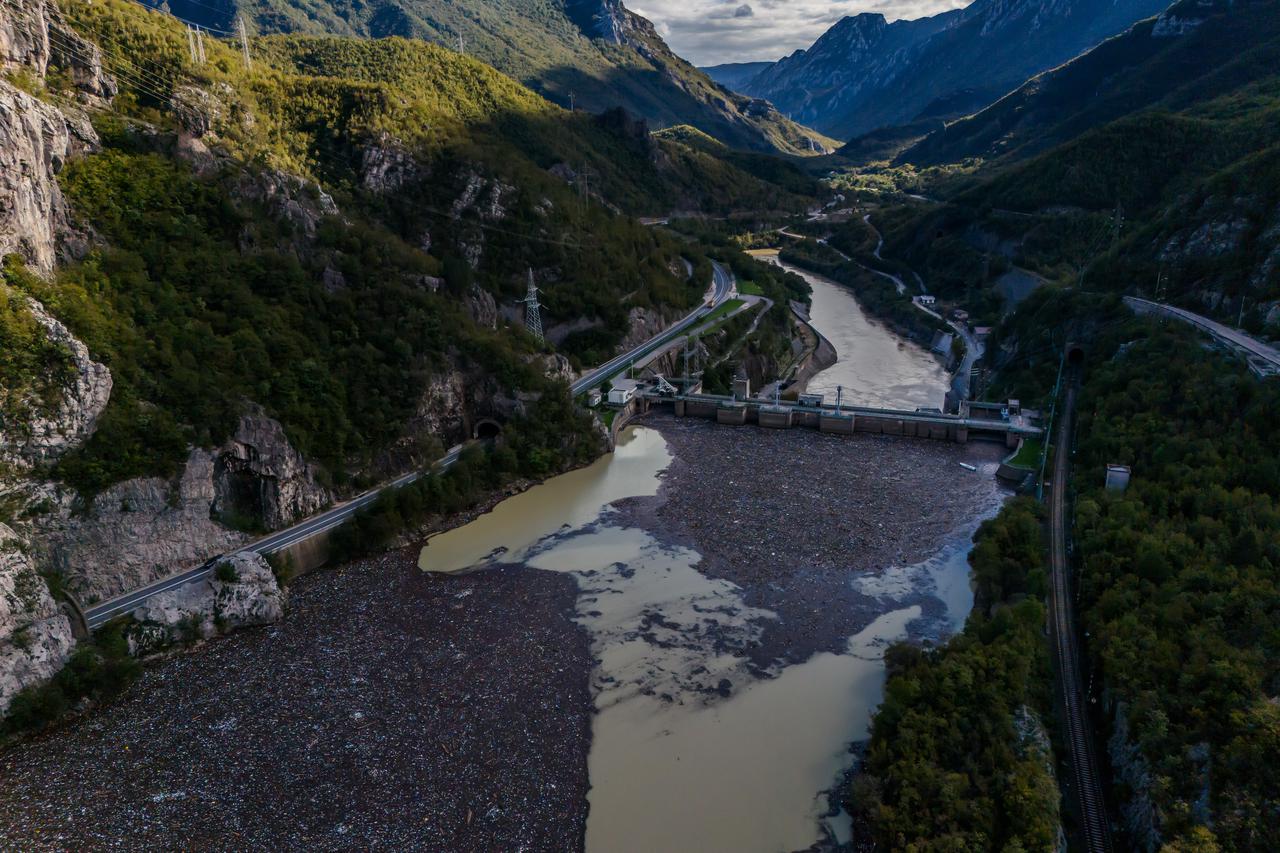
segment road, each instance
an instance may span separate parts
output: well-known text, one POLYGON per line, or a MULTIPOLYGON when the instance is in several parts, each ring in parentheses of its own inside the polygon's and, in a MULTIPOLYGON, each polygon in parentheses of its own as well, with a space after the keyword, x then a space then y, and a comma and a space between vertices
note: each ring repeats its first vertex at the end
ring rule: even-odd
POLYGON ((975 364, 982 358, 985 349, 965 323, 957 321, 947 321, 948 325, 960 335, 965 345, 965 354, 952 379, 952 388, 959 399, 964 400, 970 399, 971 390, 969 386, 972 371, 975 364))
POLYGON ((1110 829, 1088 717, 1088 704, 1081 671, 1066 541, 1067 511, 1066 493, 1071 457, 1074 414, 1078 384, 1078 369, 1073 369, 1067 380, 1065 395, 1056 435, 1050 511, 1051 552, 1050 627, 1062 704, 1062 716, 1066 727, 1068 751, 1073 772, 1072 785, 1078 803, 1085 846, 1090 853, 1107 853, 1111 848, 1110 829))
POLYGON ((1161 313, 1194 326, 1227 343, 1245 351, 1267 363, 1277 370, 1280 370, 1280 350, 1259 341, 1244 333, 1220 323, 1181 308, 1136 297, 1125 297, 1125 302, 1138 313, 1161 313))
MULTIPOLYGON (((736 294, 736 281, 732 273, 720 263, 713 261, 713 276, 709 299, 672 326, 647 341, 586 374, 571 385, 571 393, 576 396, 610 379, 629 365, 679 335, 736 294)), ((342 524, 362 508, 374 502, 383 490, 398 488, 416 481, 423 473, 413 471, 289 527, 248 544, 234 553, 249 552, 271 554, 342 524)), ((95 630, 114 617, 132 611, 152 596, 207 577, 214 569, 203 565, 161 579, 124 595, 84 608, 89 629, 95 630)), ((456 462, 464 447, 459 444, 448 451, 434 466, 439 469, 446 469, 456 462)))

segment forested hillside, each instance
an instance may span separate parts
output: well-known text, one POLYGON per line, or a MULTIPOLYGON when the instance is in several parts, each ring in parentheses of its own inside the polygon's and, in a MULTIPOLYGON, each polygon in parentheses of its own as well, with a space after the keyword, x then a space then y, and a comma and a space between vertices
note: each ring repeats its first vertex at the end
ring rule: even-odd
MULTIPOLYGON (((1280 65, 1280 8, 1273 0, 1243 3, 1176 5, 1165 15, 1043 77, 983 113, 952 125, 902 154, 896 163, 855 168, 854 186, 892 186, 937 198, 933 203, 888 203, 873 217, 886 238, 885 255, 912 266, 934 292, 993 323, 1010 308, 1004 283, 1010 274, 1057 282, 1081 282, 1093 289, 1158 295, 1204 313, 1231 319, 1264 336, 1280 334, 1280 148, 1280 65)), ((836 231, 837 245, 861 240, 861 222, 836 231)))
POLYGON ((797 205, 804 201, 701 151, 649 138, 641 126, 565 112, 474 60, 422 42, 274 36, 254 43, 254 70, 246 72, 232 47, 208 41, 208 62, 193 68, 180 24, 125 2, 71 6, 74 25, 90 40, 111 32, 106 68, 120 71, 113 111, 94 115, 102 150, 68 166, 59 178, 74 215, 104 242, 49 282, 10 266, 8 279, 56 310, 115 372, 116 392, 92 441, 61 464, 63 477, 91 492, 128 477, 177 471, 188 443, 217 444, 232 430, 243 398, 260 403, 283 422, 295 446, 337 474, 367 465, 400 439, 419 402, 412 390, 464 357, 509 387, 539 387, 520 357, 535 348, 516 331, 492 332, 501 306, 522 295, 530 267, 542 288, 547 325, 587 318, 618 341, 627 333, 629 312, 680 309, 699 299, 703 285, 685 282, 677 246, 606 208, 653 209, 713 202, 797 205), (590 175, 590 197, 551 172, 590 175), (276 194, 298 194, 280 217, 276 194))
POLYGON ((625 8, 616 0, 411 0, 407 2, 352 3, 345 0, 232 0, 218 5, 190 0, 172 0, 166 7, 182 17, 229 32, 237 15, 245 15, 255 33, 323 33, 374 38, 393 36, 423 40, 466 52, 525 84, 561 106, 571 106, 599 113, 619 106, 659 127, 688 123, 738 148, 808 154, 822 151, 827 143, 820 135, 796 125, 767 104, 726 90, 669 50, 650 22, 625 8))
MULTIPOLYGON (((1280 149, 1277 4, 1269 2, 1178 3, 1163 16, 1028 84, 984 112, 953 124, 888 163, 864 164, 845 177, 846 186, 871 203, 871 222, 883 233, 886 264, 915 273, 945 307, 965 308, 977 323, 997 326, 987 342, 988 394, 1050 408, 1063 346, 1069 339, 1087 344, 1074 451, 1074 567, 1080 583, 1080 618, 1119 835, 1117 847, 1145 850, 1274 850, 1280 725, 1277 721, 1280 527, 1277 519, 1280 387, 1189 329, 1138 319, 1120 299, 1127 293, 1173 302, 1241 327, 1264 341, 1280 338, 1280 149), (1103 489, 1107 464, 1130 465, 1133 480, 1125 493, 1103 489)), ((1013 635, 975 632, 992 615, 976 613, 964 635, 940 651, 897 653, 855 804, 867 801, 866 826, 884 847, 928 846, 942 836, 974 849, 1025 843, 1037 826, 1024 797, 1009 796, 992 767, 1017 767, 1026 726, 989 734, 1027 696, 1047 695, 1047 674, 1028 671, 1023 654, 1004 657, 1013 635), (971 733, 960 746, 948 741, 955 720, 971 733), (981 692, 963 678, 981 671, 981 692)), ((1037 584, 1048 558, 1037 544, 1003 564, 1015 598, 1044 596, 1037 584)), ((872 264, 866 223, 826 225, 832 245, 872 264)), ((991 530, 980 536, 972 559, 981 592, 995 550, 991 530)), ((1013 504, 993 526, 1007 532, 1028 517, 1013 504)))

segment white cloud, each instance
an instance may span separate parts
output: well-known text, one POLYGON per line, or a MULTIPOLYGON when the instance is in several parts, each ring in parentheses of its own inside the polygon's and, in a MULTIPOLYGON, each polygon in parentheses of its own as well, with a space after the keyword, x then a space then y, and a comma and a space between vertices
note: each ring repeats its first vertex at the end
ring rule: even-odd
POLYGON ((879 12, 890 20, 920 17, 970 5, 971 0, 747 0, 637 0, 630 8, 654 22, 675 52, 697 65, 773 60, 809 45, 841 17, 862 12, 879 12))

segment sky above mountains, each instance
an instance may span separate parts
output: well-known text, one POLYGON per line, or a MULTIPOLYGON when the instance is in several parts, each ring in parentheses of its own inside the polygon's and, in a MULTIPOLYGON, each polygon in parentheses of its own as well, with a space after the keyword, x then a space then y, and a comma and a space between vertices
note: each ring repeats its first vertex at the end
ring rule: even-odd
POLYGON ((660 33, 677 53, 697 65, 776 60, 799 48, 806 48, 831 26, 843 17, 864 12, 879 12, 891 21, 900 18, 913 19, 967 6, 972 0, 632 0, 627 6, 655 23, 660 33))

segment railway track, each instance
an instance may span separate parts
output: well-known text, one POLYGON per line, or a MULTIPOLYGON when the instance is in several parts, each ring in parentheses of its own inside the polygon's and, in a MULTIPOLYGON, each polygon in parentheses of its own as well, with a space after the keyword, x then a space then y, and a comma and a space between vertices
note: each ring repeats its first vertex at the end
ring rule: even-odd
POLYGON ((1087 696, 1083 684, 1075 623, 1066 535, 1067 515, 1066 488, 1069 476, 1071 441, 1079 379, 1079 368, 1073 368, 1067 377, 1064 399, 1055 439, 1056 449, 1050 498, 1051 557, 1050 620, 1053 648, 1063 704, 1062 708, 1075 792, 1079 810, 1085 847, 1091 853, 1111 853, 1112 842, 1106 804, 1098 773, 1099 768, 1088 718, 1087 696))

